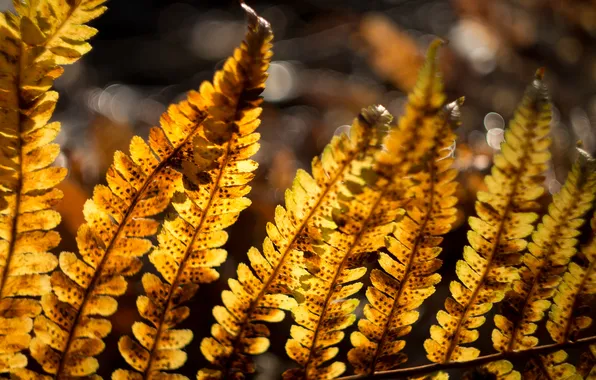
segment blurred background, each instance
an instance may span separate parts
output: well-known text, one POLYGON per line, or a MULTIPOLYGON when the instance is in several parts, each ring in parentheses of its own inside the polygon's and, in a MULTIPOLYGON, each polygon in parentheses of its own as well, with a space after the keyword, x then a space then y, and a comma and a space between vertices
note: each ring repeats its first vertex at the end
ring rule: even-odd
MULTIPOLYGON (((195 338, 188 348, 189 360, 181 372, 194 379, 197 370, 206 364, 198 349, 201 338, 209 333, 212 307, 220 302, 219 292, 227 287, 224 279, 235 275, 235 268, 251 245, 261 246, 266 226, 298 168, 309 168, 311 158, 319 153, 334 134, 343 132, 362 107, 377 103, 383 104, 396 117, 400 116, 429 42, 437 36, 450 41, 441 51, 441 65, 449 98, 466 97, 455 155, 459 176, 460 217, 443 245, 443 285, 421 311, 421 318, 409 338, 406 352, 411 356, 408 366, 426 363, 422 343, 446 294, 456 260, 460 258, 466 231, 465 218, 473 213, 473 201, 503 137, 503 131, 536 68, 546 66, 546 79, 554 101, 552 163, 546 178, 547 196, 559 189, 575 156, 573 147, 580 138, 588 151, 596 151, 596 0, 292 0, 246 2, 271 23, 275 33, 274 56, 265 93, 261 148, 256 158, 260 164, 250 197, 253 203, 230 231, 229 258, 220 271, 223 280, 204 286, 190 306, 193 311, 184 326, 195 330, 195 338)), ((55 83, 61 98, 54 118, 62 122, 60 165, 69 167, 70 175, 61 186, 66 196, 59 209, 63 213, 61 250, 76 251, 75 232, 83 220, 82 207, 96 183, 102 183, 115 150, 127 151, 130 138, 136 134, 146 136, 168 104, 182 99, 189 90, 210 79, 245 34, 244 14, 236 1, 212 0, 113 0, 107 3, 109 10, 93 24, 100 32, 91 42, 94 49, 77 64, 67 67, 64 75, 55 83)), ((138 276, 132 279, 126 296, 120 299, 121 307, 113 318, 114 330, 101 357, 100 375, 109 378, 112 370, 126 366, 116 350, 117 337, 130 333, 130 324, 139 318, 133 302, 142 291, 138 276)), ((293 366, 283 349, 291 318, 272 327, 272 350, 257 358, 258 379, 278 378, 283 370, 293 366)), ((491 317, 480 332, 487 338, 492 328, 491 317)), ((1 9, 10 9, 12 0, 0 0, 1 9)), ((493 352, 489 340, 484 340, 483 353, 493 352)), ((345 349, 338 358, 345 360, 345 349)))

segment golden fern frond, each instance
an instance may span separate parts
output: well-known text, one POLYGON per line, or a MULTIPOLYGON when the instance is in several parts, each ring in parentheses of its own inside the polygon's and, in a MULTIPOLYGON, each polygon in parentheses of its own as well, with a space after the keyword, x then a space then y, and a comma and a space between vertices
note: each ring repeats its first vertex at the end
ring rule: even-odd
POLYGON ((583 378, 572 364, 566 362, 568 355, 565 351, 560 350, 553 353, 537 356, 531 359, 524 370, 523 374, 523 378, 529 380, 549 380, 553 379, 562 380, 582 380, 583 378))
POLYGON ((520 270, 520 279, 514 282, 512 293, 502 305, 502 314, 495 315, 495 324, 497 328, 493 330, 492 337, 494 348, 501 352, 507 352, 530 348, 538 345, 538 338, 534 336, 537 328, 536 323, 541 321, 551 305, 550 299, 561 279, 561 275, 576 252, 577 237, 580 233, 579 229, 584 222, 584 216, 592 206, 596 193, 596 166, 593 159, 585 152, 579 149, 579 155, 561 191, 555 194, 546 214, 532 236, 532 241, 528 245, 528 251, 523 258, 524 267, 520 270))
MULTIPOLYGON (((3 343, 0 352, 0 372, 9 372, 26 366, 27 358, 19 352, 30 345, 30 332, 33 327, 33 318, 40 314, 41 308, 38 300, 33 298, 48 293, 50 289, 50 279, 48 274, 59 262, 49 251, 58 245, 61 236, 53 229, 61 222, 60 214, 51 208, 62 199, 63 193, 54 187, 66 176, 67 169, 51 166, 60 151, 59 145, 51 143, 60 131, 60 123, 48 123, 54 111, 58 96, 57 92, 49 91, 54 81, 64 70, 56 64, 73 63, 60 61, 60 52, 53 51, 48 43, 55 35, 43 28, 49 20, 63 21, 60 16, 47 13, 41 4, 16 1, 17 15, 8 12, 0 14, 0 69, 2 73, 0 83, 0 190, 3 194, 3 209, 0 213, 0 323, 0 339, 3 343)), ((106 0, 94 2, 92 17, 88 17, 85 22, 99 16, 106 9, 100 5, 106 0)), ((79 31, 63 28, 69 31, 73 40, 85 41, 95 33, 82 35, 79 31)), ((57 5, 59 1, 47 1, 45 7, 57 5)))
MULTIPOLYGON (((313 254, 309 252, 304 254, 304 262, 311 276, 302 282, 306 285, 305 298, 292 312, 296 323, 291 328, 291 337, 286 344, 286 353, 299 364, 300 368, 290 369, 283 374, 285 379, 331 379, 339 376, 347 369, 343 362, 336 361, 329 365, 324 364, 337 355, 338 350, 335 346, 344 338, 343 330, 355 321, 354 310, 360 301, 349 297, 360 291, 363 284, 355 281, 361 278, 367 271, 362 262, 366 253, 376 251, 383 245, 384 239, 393 229, 393 222, 403 211, 398 205, 400 190, 389 186, 389 181, 384 181, 385 193, 376 186, 377 178, 372 172, 375 154, 380 151, 382 138, 371 138, 368 148, 360 158, 352 162, 348 174, 341 182, 339 204, 332 204, 337 200, 330 196, 320 204, 323 209, 335 209, 335 221, 339 228, 334 231, 323 231, 323 240, 330 246, 313 254)), ((375 120, 377 130, 388 129, 393 116, 381 107, 369 108, 363 115, 367 120, 375 120)))
POLYGON ((136 371, 118 370, 112 375, 112 379, 153 379, 165 375, 164 370, 178 369, 186 360, 186 353, 182 350, 193 338, 192 330, 175 329, 176 325, 189 316, 189 309, 182 304, 193 297, 201 283, 212 282, 218 278, 218 272, 213 268, 226 260, 227 252, 222 248, 228 236, 224 229, 235 222, 240 212, 250 205, 250 200, 244 197, 251 189, 248 183, 253 178, 257 163, 249 159, 259 150, 259 134, 254 132, 259 124, 261 93, 265 86, 266 72, 269 65, 272 34, 268 23, 243 4, 249 17, 249 28, 245 48, 237 50, 236 57, 248 54, 251 58, 238 60, 230 58, 221 76, 215 76, 216 87, 234 103, 240 89, 245 95, 232 114, 226 114, 222 120, 208 118, 204 125, 210 132, 195 138, 195 165, 185 165, 185 195, 174 199, 173 204, 179 216, 174 219, 165 221, 164 226, 158 237, 159 247, 150 253, 149 258, 165 281, 150 273, 144 274, 142 281, 146 294, 138 299, 137 304, 140 313, 148 322, 135 322, 132 328, 136 341, 126 335, 119 340, 119 349, 125 359, 136 371), (224 82, 229 85, 229 89, 221 87, 224 82))
POLYGON ((586 301, 592 299, 596 292, 596 212, 591 220, 592 234, 590 242, 581 249, 581 256, 584 262, 580 264, 573 262, 570 263, 559 284, 554 294, 553 301, 546 326, 551 337, 556 343, 561 343, 576 339, 580 331, 590 326, 592 322, 592 316, 584 315, 581 306, 586 301))
POLYGON ((478 217, 470 217, 469 222, 472 230, 468 232, 469 245, 464 248, 463 259, 456 263, 456 274, 461 282, 453 281, 450 285, 451 297, 447 298, 444 309, 437 313, 438 325, 433 325, 430 330, 431 338, 424 342, 428 358, 433 362, 467 361, 476 358, 479 354, 478 348, 461 346, 476 341, 479 334, 476 329, 485 323, 484 315, 492 308, 493 304, 502 300, 511 282, 520 278, 514 265, 520 264, 520 253, 527 245, 525 238, 532 233, 538 215, 532 211, 540 208, 536 200, 543 192, 542 177, 549 155, 548 148, 550 141, 548 137, 551 111, 543 76, 543 70, 539 70, 533 82, 526 91, 522 101, 509 125, 501 151, 494 159, 495 163, 489 176, 485 180, 488 192, 478 192, 478 199, 475 206, 478 217))
POLYGON ((402 174, 407 172, 414 163, 420 163, 424 154, 432 149, 433 139, 427 134, 434 130, 435 117, 444 104, 446 99, 436 57, 439 49, 444 44, 442 40, 436 39, 431 44, 428 50, 425 62, 420 72, 415 86, 408 96, 404 115, 399 119, 397 128, 392 129, 384 140, 385 150, 377 155, 377 166, 380 171, 385 173, 386 177, 391 178, 395 176, 398 167, 402 174))
MULTIPOLYGON (((268 54, 259 47, 249 46, 249 41, 258 42, 251 27, 247 41, 236 51, 232 61, 227 61, 223 69, 215 74, 214 85, 206 82, 201 85, 200 92, 190 92, 186 100, 172 106, 161 116, 160 127, 151 128, 148 145, 139 136, 132 139, 130 147, 131 157, 116 151, 113 165, 109 168, 106 177, 108 186, 99 185, 95 187, 93 199, 87 201, 84 208, 86 223, 79 228, 77 238, 79 255, 64 251, 59 258, 60 270, 51 274, 52 293, 42 297, 44 315, 36 318, 34 325, 36 337, 32 340, 30 348, 32 356, 40 363, 45 371, 59 378, 92 375, 99 365, 95 358, 104 348, 103 338, 111 332, 111 324, 106 318, 117 310, 116 297, 124 293, 128 284, 125 278, 138 272, 141 266, 140 258, 153 246, 147 238, 156 234, 159 224, 153 217, 167 207, 175 191, 182 188, 181 171, 188 172, 194 157, 208 169, 207 159, 217 165, 217 157, 211 148, 200 143, 213 139, 217 145, 227 143, 235 132, 244 133, 258 126, 258 110, 243 112, 262 90, 251 86, 252 79, 258 82, 263 79, 262 73, 262 54, 268 54), (246 125, 235 125, 236 117, 243 120, 246 125), (239 83, 238 87, 230 87, 232 83, 239 83)), ((150 318, 148 313, 156 311, 150 298, 140 298, 140 308, 142 316, 150 318)), ((181 308, 176 315, 182 317, 185 309, 181 308)))
POLYGON ((322 241, 321 231, 329 231, 337 227, 331 216, 340 195, 341 183, 348 178, 352 162, 361 158, 384 125, 385 119, 382 106, 362 111, 352 125, 349 138, 346 134, 334 137, 321 156, 313 159, 312 168, 314 178, 302 169, 298 171, 291 188, 286 191, 285 198, 286 208, 278 206, 275 212, 275 224, 267 223, 268 236, 263 243, 263 255, 257 248, 250 248, 248 255, 252 268, 242 262, 237 269, 238 278, 227 281, 231 289, 222 293, 223 306, 214 306, 213 313, 217 321, 212 328, 212 337, 204 338, 201 343, 201 352, 214 365, 214 369, 204 368, 198 372, 198 379, 214 379, 229 376, 240 376, 244 373, 254 373, 254 365, 248 356, 265 352, 269 345, 269 330, 262 322, 280 322, 284 317, 284 311, 298 306, 292 295, 301 285, 300 280, 308 276, 303 263, 303 251, 310 255, 314 252, 325 257, 332 247, 322 241))
POLYGON ((434 272, 441 266, 441 261, 437 257, 441 251, 440 244, 443 239, 439 236, 448 232, 455 218, 457 198, 453 195, 456 189, 455 179, 457 171, 450 168, 453 162, 449 148, 455 141, 456 137, 452 130, 459 125, 459 110, 464 98, 445 106, 435 119, 435 133, 430 133, 431 147, 421 171, 412 175, 404 186, 408 188, 406 196, 408 200, 405 217, 397 223, 393 236, 386 236, 386 245, 391 255, 381 252, 379 262, 383 270, 373 269, 370 276, 372 284, 368 289, 366 294, 369 302, 364 308, 364 318, 358 322, 359 331, 352 333, 351 340, 354 347, 347 355, 357 374, 369 374, 374 372, 393 369, 407 360, 406 355, 400 352, 405 345, 405 341, 398 339, 409 333, 418 318, 417 308, 435 291, 434 285, 440 281, 441 276, 434 272))

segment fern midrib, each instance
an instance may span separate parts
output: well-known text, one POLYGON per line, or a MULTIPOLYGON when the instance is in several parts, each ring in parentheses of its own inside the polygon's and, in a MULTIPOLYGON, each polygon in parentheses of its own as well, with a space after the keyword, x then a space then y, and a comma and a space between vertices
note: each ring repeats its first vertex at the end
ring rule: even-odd
POLYGON ((227 368, 233 357, 238 352, 244 331, 250 322, 252 314, 258 305, 260 300, 265 294, 271 284, 276 278, 288 254, 292 251, 296 241, 307 224, 309 220, 313 217, 329 193, 335 188, 338 181, 344 177, 344 172, 351 164, 354 159, 361 151, 355 149, 352 153, 350 158, 346 159, 337 173, 331 180, 319 197, 312 209, 303 220, 299 228, 297 228, 290 242, 285 249, 272 273, 264 283, 262 289, 257 295, 251 303, 250 307, 246 311, 244 319, 232 344, 232 351, 223 367, 226 368, 226 376, 230 373, 231 368, 227 368))
POLYGON ((389 331, 389 325, 395 315, 400 309, 399 300, 405 289, 408 282, 412 275, 411 269, 419 249, 424 236, 424 232, 429 221, 433 213, 433 204, 435 197, 436 174, 435 159, 438 155, 435 150, 431 163, 429 173, 433 180, 430 183, 430 196, 429 205, 427 212, 419 229, 419 233, 416 238, 415 243, 412 249, 412 253, 408 261, 404 277, 401 282, 401 285, 395 297, 391 310, 383 327, 383 332, 378 344, 368 373, 375 372, 377 362, 383 351, 389 331))
POLYGON ((304 379, 308 379, 308 371, 311 364, 311 359, 317 343, 318 336, 321 330, 320 325, 326 315, 329 305, 329 301, 335 292, 336 283, 343 271, 347 262, 347 260, 351 255, 353 251, 358 245, 364 234, 367 229, 368 222, 369 222, 374 214, 376 208, 382 200, 391 182, 388 182, 388 185, 381 191, 377 191, 377 198, 371 208, 366 218, 362 224, 362 228, 361 228, 348 251, 344 256, 337 271, 336 272, 330 284, 330 286, 324 301, 324 306, 318 319, 315 328, 312 342, 309 348, 309 353, 305 367, 304 379))
POLYGON ((459 344, 459 333, 464 322, 467 321, 470 308, 475 304, 476 298, 483 287, 485 278, 492 268, 494 257, 498 249, 505 226, 509 215, 512 210, 513 200, 517 192, 518 187, 521 181, 524 164, 528 159, 532 148, 533 128, 537 120, 533 120, 527 127, 518 126, 524 128, 526 148, 523 152, 523 156, 519 158, 520 164, 515 172, 515 176, 511 192, 504 210, 503 216, 500 222, 492 249, 486 267, 481 276, 467 304, 462 312, 462 317, 459 319, 452 338, 445 355, 444 363, 450 361, 452 353, 459 344))
POLYGON ((571 328, 574 320, 573 313, 577 308, 580 296, 586 286, 592 272, 595 268, 596 259, 592 258, 592 259, 579 286, 578 291, 574 296, 574 300, 571 308, 569 311, 569 318, 566 318, 565 327, 563 337, 563 342, 570 341, 571 337, 571 328))
POLYGON ((215 183, 218 185, 214 186, 210 194, 209 200, 203 211, 200 221, 187 247, 182 260, 181 261, 174 280, 171 286, 166 303, 166 307, 160 318, 155 339, 150 351, 150 355, 147 368, 143 374, 143 379, 148 379, 152 371, 153 363, 157 350, 157 345, 158 345, 164 330, 163 327, 166 316, 171 309, 173 296, 180 282, 180 276, 183 272, 188 259, 191 255, 194 242, 202 230, 203 224, 209 215, 210 207, 214 201, 219 190, 221 188, 220 183, 222 177, 225 169, 230 160, 229 159, 232 143, 237 136, 236 132, 227 144, 224 158, 215 183))
POLYGON ((130 205, 126 211, 113 237, 107 246, 104 254, 100 262, 95 269, 91 282, 87 288, 82 302, 80 307, 77 311, 75 321, 69 330, 67 342, 61 356, 59 366, 55 378, 59 378, 64 366, 73 341, 74 332, 79 324, 83 311, 99 280, 104 266, 108 259, 113 247, 114 243, 119 240, 120 235, 127 224, 131 215, 141 198, 145 193, 149 185, 153 182, 153 177, 169 164, 170 159, 176 155, 197 132, 205 119, 204 113, 202 119, 197 120, 195 127, 178 146, 172 152, 169 156, 158 164, 151 174, 147 175, 145 182, 132 200, 130 205))
MULTIPOLYGON (((525 312, 535 294, 539 289, 540 281, 543 275, 543 271, 551 265, 550 256, 555 252, 554 247, 558 239, 561 238, 561 229, 569 225, 571 219, 567 218, 563 224, 559 223, 556 225, 555 230, 547 251, 543 256, 543 260, 542 264, 538 269, 538 273, 532 278, 532 287, 525 298, 524 296, 523 305, 520 311, 521 319, 516 323, 514 325, 511 336, 512 337, 505 352, 508 352, 514 350, 514 346, 517 347, 518 339, 520 342, 524 335, 518 337, 519 329, 523 324, 528 323, 525 312)), ((579 202, 579 197, 571 195, 573 200, 571 204, 563 210, 561 210, 561 215, 569 215, 570 211, 575 209, 579 202)), ((581 193, 580 189, 575 188, 574 194, 581 193)))

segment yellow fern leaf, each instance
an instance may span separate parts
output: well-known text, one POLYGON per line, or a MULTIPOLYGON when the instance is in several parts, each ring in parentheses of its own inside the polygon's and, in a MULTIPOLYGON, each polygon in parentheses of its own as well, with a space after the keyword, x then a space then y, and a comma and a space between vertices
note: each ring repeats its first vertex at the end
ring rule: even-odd
POLYGON ((554 195, 553 200, 541 222, 532 236, 532 241, 528 245, 528 251, 523 258, 524 267, 520 270, 520 279, 514 282, 512 295, 503 304, 502 313, 495 316, 495 324, 498 329, 493 330, 492 337, 495 349, 501 352, 515 351, 535 347, 538 343, 538 338, 534 336, 537 327, 536 323, 541 321, 551 305, 550 299, 561 279, 560 275, 576 252, 577 237, 580 233, 579 229, 584 221, 583 217, 592 206, 596 193, 596 164, 588 154, 580 150, 579 157, 560 192, 554 195))
POLYGON ((529 380, 545 380, 549 379, 566 380, 582 380, 583 378, 572 364, 566 362, 568 355, 565 351, 561 350, 556 352, 545 355, 540 355, 535 357, 530 360, 523 372, 523 378, 529 380))
MULTIPOLYGON (((335 136, 319 158, 313 159, 312 168, 314 178, 302 170, 298 170, 291 189, 287 189, 285 198, 286 208, 278 206, 275 212, 275 222, 267 225, 268 236, 263 243, 263 253, 254 247, 249 250, 248 255, 252 268, 242 262, 237 269, 238 279, 231 279, 227 282, 232 290, 221 293, 224 306, 216 306, 212 311, 218 323, 212 326, 212 336, 201 340, 201 352, 214 365, 214 369, 201 369, 198 374, 198 379, 215 379, 229 375, 238 376, 254 372, 254 365, 247 355, 261 354, 267 350, 269 345, 269 329, 262 322, 280 322, 284 317, 284 310, 293 309, 297 304, 292 295, 301 285, 300 280, 308 277, 302 258, 303 252, 316 252, 325 258, 333 247, 321 241, 323 232, 337 228, 331 214, 340 195, 341 184, 350 174, 351 163, 362 158, 371 145, 376 146, 386 118, 382 107, 375 107, 363 111, 350 128, 350 135, 335 136)), ((301 362, 305 359, 293 357, 301 362)))
POLYGON ((463 257, 456 265, 456 273, 461 282, 453 281, 450 285, 451 297, 445 301, 446 312, 442 310, 437 313, 438 324, 430 328, 431 338, 424 343, 428 359, 434 362, 466 361, 476 358, 479 354, 478 348, 462 346, 476 340, 479 334, 476 329, 485 323, 484 314, 490 310, 493 304, 502 300, 512 281, 520 278, 514 265, 520 262, 520 253, 527 245, 525 238, 532 233, 537 214, 531 211, 537 210, 539 206, 536 200, 544 191, 541 185, 543 172, 550 156, 548 150, 550 142, 548 137, 551 112, 543 77, 543 70, 539 70, 533 82, 528 88, 505 134, 505 141, 501 146, 501 152, 497 155, 490 176, 486 177, 487 192, 479 192, 476 204, 477 217, 472 217, 468 220, 472 230, 468 232, 469 246, 465 247, 463 257))
MULTIPOLYGON (((255 129, 259 122, 256 118, 260 112, 256 108, 240 116, 246 125, 236 125, 234 121, 238 111, 256 99, 263 86, 252 87, 251 80, 262 83, 262 70, 262 55, 270 54, 253 44, 245 43, 235 53, 234 59, 226 63, 223 70, 215 74, 214 85, 206 82, 201 85, 200 92, 189 92, 187 100, 171 106, 161 117, 160 127, 151 128, 148 145, 139 136, 132 139, 130 147, 131 157, 116 151, 113 164, 106 173, 108 186, 96 185, 93 198, 85 203, 84 214, 87 222, 79 228, 77 239, 79 255, 64 251, 59 258, 60 270, 53 273, 51 280, 53 293, 42 297, 44 315, 36 318, 34 326, 36 336, 31 343, 31 354, 42 366, 45 371, 58 377, 85 376, 93 374, 99 365, 95 358, 104 348, 103 338, 111 332, 111 324, 105 317, 112 315, 118 306, 115 297, 124 294, 127 284, 125 278, 139 272, 141 265, 140 258, 152 247, 148 238, 156 233, 159 223, 153 218, 167 207, 175 191, 182 188, 182 173, 197 156, 204 170, 210 165, 203 161, 217 162, 218 157, 202 147, 201 142, 214 140, 216 144, 226 144, 235 132, 242 133, 255 129), (233 88, 228 87, 230 75, 242 78, 241 86, 233 88), (247 70, 241 74, 234 71, 240 67, 247 70), (238 67, 234 61, 246 62, 238 67)), ((143 317, 150 317, 145 313, 154 311, 152 301, 145 296, 138 300, 143 317)), ((256 43, 260 34, 250 29, 248 39, 256 43)), ((175 315, 182 318, 185 309, 181 307, 175 315)))
MULTIPOLYGON (((366 294, 369 304, 365 305, 364 312, 365 319, 361 319, 358 324, 359 331, 352 333, 351 340, 354 347, 347 355, 357 374, 364 374, 393 369, 408 359, 401 351, 407 342, 397 339, 409 333, 418 318, 417 308, 435 291, 434 285, 440 281, 441 276, 434 272, 441 266, 441 260, 436 258, 442 250, 438 247, 443 239, 439 236, 448 232, 455 218, 457 199, 454 195, 457 184, 453 181, 457 173, 455 169, 450 169, 453 159, 448 149, 455 142, 455 134, 451 130, 459 124, 459 108, 464 100, 461 99, 446 106, 435 119, 435 132, 430 134, 431 148, 426 157, 426 162, 420 165, 423 169, 410 177, 404 186, 408 188, 406 198, 408 202, 406 208, 407 214, 397 225, 392 237, 387 235, 385 243, 391 255, 380 252, 379 263, 383 270, 373 269, 370 277, 372 284, 368 289, 366 294)), ((399 183, 403 180, 395 177, 394 181, 399 183)), ((385 199, 389 195, 382 195, 385 199)))
POLYGON ((200 283, 212 282, 218 278, 218 272, 212 268, 224 262, 228 253, 222 248, 228 237, 224 229, 235 222, 240 212, 251 204, 245 196, 250 190, 249 183, 258 164, 249 158, 258 151, 259 134, 254 132, 258 126, 261 109, 257 107, 263 100, 258 96, 264 88, 267 70, 271 56, 270 52, 272 35, 269 24, 244 5, 249 17, 249 32, 245 44, 233 56, 238 57, 248 54, 251 59, 240 59, 230 58, 215 80, 216 91, 228 97, 231 104, 236 103, 236 93, 240 91, 244 94, 242 103, 237 105, 234 112, 224 115, 220 113, 204 122, 204 126, 208 131, 195 139, 195 162, 184 167, 186 184, 185 195, 174 199, 174 206, 179 216, 172 220, 166 220, 158 238, 159 246, 148 256, 164 280, 153 274, 145 273, 142 280, 146 295, 138 299, 139 313, 149 322, 136 322, 133 326, 133 333, 136 341, 126 335, 119 340, 119 349, 126 361, 138 372, 118 370, 112 375, 113 379, 153 379, 164 375, 163 370, 176 369, 182 366, 186 360, 186 354, 182 349, 192 341, 193 333, 189 330, 175 329, 176 325, 188 316, 190 310, 182 304, 193 297, 200 283), (230 128, 234 128, 229 136, 223 136, 230 128), (229 90, 222 86, 229 85, 229 90))
POLYGON ((590 242, 582 248, 581 255, 583 259, 584 263, 580 264, 573 262, 570 263, 559 284, 554 294, 553 301, 546 327, 552 339, 558 343, 561 343, 576 339, 581 330, 585 329, 592 324, 592 317, 588 315, 584 315, 580 307, 588 300, 596 294, 596 212, 591 220, 592 234, 590 242))
MULTIPOLYGON (((314 254, 305 252, 304 262, 311 275, 303 282, 306 287, 303 302, 291 311, 296 322, 291 328, 291 337, 286 344, 286 353, 297 362, 301 367, 284 372, 284 378, 332 379, 339 376, 347 369, 343 362, 335 362, 325 366, 325 362, 334 358, 339 350, 335 347, 344 337, 343 330, 355 321, 354 310, 360 302, 356 299, 348 299, 363 287, 361 282, 354 282, 367 273, 362 261, 366 253, 376 251, 383 245, 384 237, 393 230, 393 222, 402 211, 395 200, 398 196, 389 196, 402 193, 393 187, 389 191, 388 181, 382 180, 384 193, 377 186, 378 179, 371 173, 374 163, 375 154, 380 151, 382 139, 372 139, 368 148, 360 158, 352 162, 340 188, 339 204, 334 204, 335 198, 329 197, 321 203, 320 208, 332 210, 338 229, 332 231, 326 230, 322 232, 323 240, 330 245, 314 254)), ((368 119, 374 118, 379 126, 388 128, 392 118, 381 106, 369 109, 364 115, 368 119)))
POLYGON ((433 131, 436 114, 444 104, 446 99, 436 57, 439 48, 444 43, 438 39, 432 42, 428 50, 425 62, 420 72, 415 86, 408 96, 404 114, 399 120, 397 128, 392 129, 384 140, 385 150, 379 153, 377 157, 377 166, 389 178, 395 175, 396 167, 400 167, 401 172, 406 173, 414 163, 420 163, 423 155, 432 148, 433 140, 428 135, 429 131, 433 131), (395 154, 395 152, 403 152, 403 154, 395 154))
MULTIPOLYGON (((48 252, 59 244, 60 236, 54 229, 60 222, 60 215, 51 208, 63 197, 62 192, 54 187, 66 176, 66 168, 50 167, 60 152, 59 145, 51 143, 60 131, 59 123, 48 123, 53 113, 58 97, 57 92, 49 91, 54 81, 64 70, 56 64, 73 63, 60 60, 59 52, 54 52, 48 41, 56 35, 50 30, 44 29, 50 19, 58 24, 64 21, 60 14, 49 14, 46 10, 58 5, 69 11, 73 8, 65 1, 48 1, 43 4, 16 1, 16 15, 7 12, 0 15, 0 67, 2 73, 0 104, 0 140, 2 147, 0 151, 0 190, 3 194, 3 209, 0 213, 0 325, 4 326, 0 333, 0 341, 9 342, 10 349, 0 350, 0 372, 7 372, 27 366, 27 359, 19 352, 29 346, 33 319, 42 312, 38 300, 30 297, 42 296, 50 291, 50 279, 48 275, 58 264, 56 257, 48 252)), ((84 42, 94 34, 83 34, 62 26, 62 30, 70 32, 70 39, 84 42)), ((94 15, 83 21, 89 21, 104 12, 105 8, 100 6, 104 1, 94 1, 94 15)), ((89 44, 79 56, 90 50, 89 44)))

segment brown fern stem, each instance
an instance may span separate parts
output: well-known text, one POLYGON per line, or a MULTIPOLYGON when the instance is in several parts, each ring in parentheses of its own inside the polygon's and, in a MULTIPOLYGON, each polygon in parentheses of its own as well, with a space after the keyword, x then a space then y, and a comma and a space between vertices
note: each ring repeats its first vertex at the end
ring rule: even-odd
MULTIPOLYGON (((143 374, 143 379, 149 379, 152 369, 153 360, 157 351, 156 348, 163 332, 163 327, 166 316, 172 307, 173 294, 179 285, 180 281, 180 276, 184 271, 186 263, 192 252, 192 247, 197 237, 200 233, 203 225, 207 217, 209 209, 214 200, 215 196, 221 187, 217 185, 213 187, 208 203, 204 208, 202 217, 187 247, 176 274, 174 281, 171 286, 166 303, 166 307, 160 318, 159 323, 153 344, 149 351, 150 355, 147 368, 143 374)), ((221 168, 216 179, 215 183, 219 184, 223 175, 224 169, 229 160, 229 154, 231 150, 231 139, 227 146, 221 168)))
POLYGON ((108 257, 114 244, 118 239, 123 229, 127 224, 131 215, 135 208, 139 200, 152 182, 155 175, 168 165, 171 158, 176 156, 181 149, 185 146, 188 141, 194 137, 195 133, 204 121, 204 117, 196 122, 195 127, 176 148, 172 150, 172 154, 158 164, 154 170, 146 179, 141 190, 137 192, 122 219, 113 237, 107 246, 104 254, 100 262, 97 266, 86 292, 85 293, 81 305, 77 311, 74 322, 68 331, 68 335, 67 342, 60 358, 60 362, 54 378, 60 379, 60 375, 64 368, 66 357, 71 347, 75 329, 80 322, 82 314, 91 294, 96 286, 108 257))
POLYGON ((573 318, 573 312, 577 309, 579 301, 579 297, 582 293, 582 291, 586 285, 588 280, 589 282, 590 274, 595 268, 596 259, 592 259, 588 267, 576 294, 574 295, 574 299, 573 306, 570 312, 570 317, 566 319, 565 332, 563 336, 565 342, 571 340, 571 329, 573 318))
POLYGON ((312 342, 311 347, 309 347, 309 355, 306 363, 304 379, 308 379, 308 369, 311 364, 311 358, 315 350, 318 336, 320 331, 319 327, 321 322, 327 311, 329 305, 329 301, 333 293, 333 289, 335 289, 336 283, 342 272, 353 250, 358 244, 366 230, 366 226, 373 215, 378 204, 383 200, 386 191, 389 187, 390 181, 382 191, 378 192, 378 196, 370 210, 370 211, 363 223, 363 228, 361 228, 356 237, 349 250, 344 257, 338 269, 335 274, 325 298, 323 309, 317 323, 312 342))
POLYGON ((368 375, 354 375, 337 378, 336 380, 353 380, 376 379, 399 379, 425 375, 433 372, 452 369, 462 369, 475 367, 495 361, 506 359, 522 359, 536 355, 542 355, 565 349, 577 348, 596 343, 596 335, 590 337, 582 338, 575 341, 538 346, 522 351, 518 351, 499 353, 482 356, 469 361, 458 362, 435 363, 414 367, 404 368, 386 371, 381 371, 368 375))
MULTIPOLYGON (((470 308, 474 303, 481 289, 485 279, 491 268, 496 253, 499 247, 499 242, 503 234, 505 225, 507 221, 507 216, 512 210, 513 194, 515 194, 520 183, 522 169, 516 169, 513 188, 506 205, 495 237, 495 241, 488 260, 489 262, 482 274, 476 287, 473 292, 463 311, 462 316, 458 321, 454 331, 454 335, 446 352, 444 363, 449 361, 453 352, 458 345, 459 335, 462 325, 467 319, 470 308)), ((523 168, 529 157, 529 151, 530 147, 526 147, 520 160, 519 168, 523 168)), ((532 124, 526 127, 526 138, 529 142, 533 136, 532 129, 532 124)), ((530 141, 527 145, 531 145, 530 141)))
POLYGON ((340 169, 320 196, 316 203, 294 234, 290 242, 287 246, 278 263, 272 273, 264 284, 262 289, 253 300, 245 315, 246 315, 239 328, 237 336, 232 340, 232 351, 223 366, 224 372, 224 378, 228 378, 230 374, 231 369, 229 365, 231 363, 234 356, 239 350, 239 346, 242 341, 242 336, 249 323, 250 316, 254 311, 260 300, 265 294, 269 286, 277 276, 288 253, 292 250, 294 245, 300 234, 318 209, 321 204, 329 193, 335 186, 339 179, 343 177, 344 172, 349 166, 354 157, 359 152, 355 152, 350 158, 345 160, 340 169))

